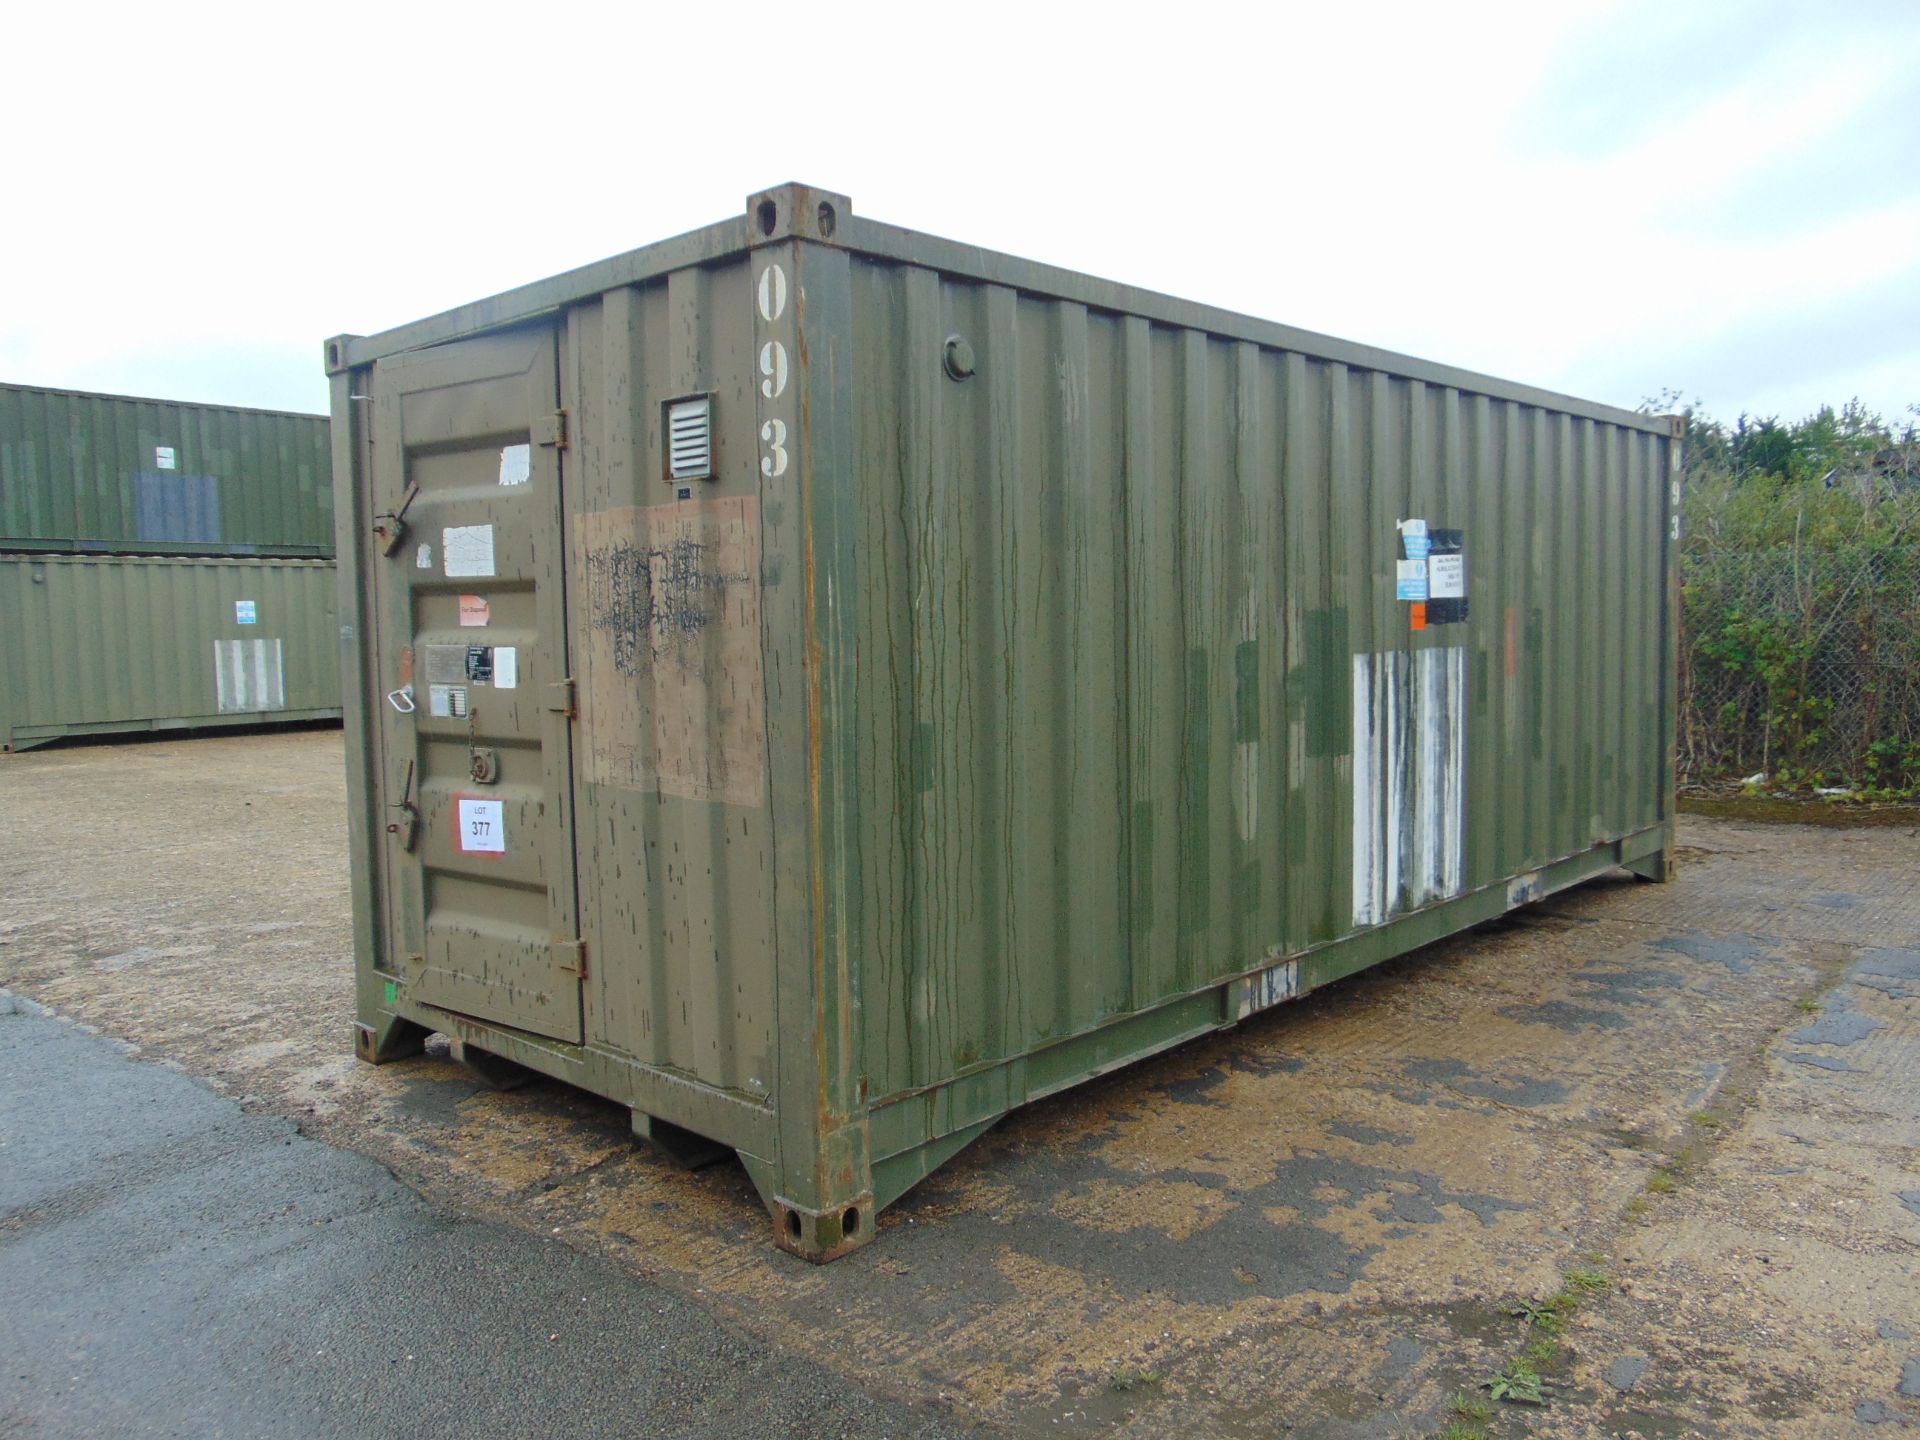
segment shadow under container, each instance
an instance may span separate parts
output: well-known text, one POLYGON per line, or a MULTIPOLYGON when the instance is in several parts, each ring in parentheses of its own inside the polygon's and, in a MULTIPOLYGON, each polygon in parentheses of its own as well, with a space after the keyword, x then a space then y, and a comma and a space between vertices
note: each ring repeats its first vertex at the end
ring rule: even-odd
POLYGON ((1620 865, 1662 879, 1672 864, 1678 422, 1600 406, 986 252, 856 217, 845 196, 793 184, 752 197, 743 216, 375 337, 329 341, 346 691, 359 1054, 376 1063, 416 1051, 427 1032, 611 1097, 669 1151, 737 1150, 788 1250, 826 1260, 870 1239, 878 1212, 1009 1111, 1620 865))

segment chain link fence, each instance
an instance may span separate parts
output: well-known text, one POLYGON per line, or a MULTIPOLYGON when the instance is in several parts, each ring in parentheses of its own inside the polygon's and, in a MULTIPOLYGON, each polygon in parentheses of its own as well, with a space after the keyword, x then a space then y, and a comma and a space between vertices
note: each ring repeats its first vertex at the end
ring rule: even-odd
POLYGON ((1774 784, 1911 792, 1920 786, 1920 543, 1909 527, 1873 497, 1798 493, 1775 497, 1721 490, 1690 498, 1683 554, 1678 759, 1683 784, 1765 775, 1774 784))

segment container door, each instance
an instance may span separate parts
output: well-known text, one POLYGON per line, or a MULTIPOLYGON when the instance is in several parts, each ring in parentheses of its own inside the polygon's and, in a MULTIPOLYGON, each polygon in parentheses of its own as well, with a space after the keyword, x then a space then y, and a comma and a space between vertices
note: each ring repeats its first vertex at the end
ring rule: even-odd
POLYGON ((377 517, 370 542, 382 666, 388 921, 391 944, 413 999, 462 1014, 577 1043, 582 1033, 576 887, 569 813, 570 710, 560 531, 561 444, 554 333, 544 327, 447 345, 378 363, 370 385, 377 517))

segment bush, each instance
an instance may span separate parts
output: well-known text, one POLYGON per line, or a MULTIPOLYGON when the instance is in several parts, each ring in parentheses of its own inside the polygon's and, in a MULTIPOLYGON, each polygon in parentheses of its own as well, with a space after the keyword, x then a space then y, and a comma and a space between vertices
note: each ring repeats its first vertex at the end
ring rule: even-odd
MULTIPOLYGON (((1890 796, 1920 792, 1920 441, 1911 422, 1896 431, 1856 402, 1791 425, 1740 417, 1731 428, 1691 410, 1684 459, 1679 763, 1683 781, 1761 775, 1784 788, 1855 787, 1890 796)), ((1670 409, 1671 393, 1649 406, 1670 409)))

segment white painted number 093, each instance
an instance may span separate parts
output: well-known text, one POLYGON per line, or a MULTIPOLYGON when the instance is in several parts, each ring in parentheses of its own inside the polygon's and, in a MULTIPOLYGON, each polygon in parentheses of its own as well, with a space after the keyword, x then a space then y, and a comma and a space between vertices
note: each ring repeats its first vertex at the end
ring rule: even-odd
MULTIPOLYGON (((760 275, 754 291, 760 319, 770 326, 784 315, 788 298, 788 280, 780 264, 770 262, 760 275)), ((760 393, 766 400, 778 400, 788 386, 789 362, 786 347, 778 340, 768 339, 759 350, 760 393)), ((763 476, 778 478, 788 470, 789 459, 786 444, 788 430, 784 421, 778 417, 765 419, 759 433, 763 449, 760 465, 763 476)))

